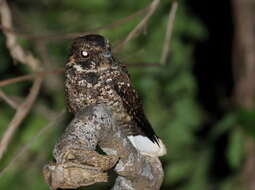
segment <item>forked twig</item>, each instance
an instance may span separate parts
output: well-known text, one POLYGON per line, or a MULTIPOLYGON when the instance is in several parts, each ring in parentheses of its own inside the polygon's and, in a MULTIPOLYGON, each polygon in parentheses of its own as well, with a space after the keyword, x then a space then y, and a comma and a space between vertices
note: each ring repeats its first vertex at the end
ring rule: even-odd
POLYGON ((25 117, 29 112, 39 92, 42 81, 42 78, 37 78, 34 82, 34 83, 29 94, 25 100, 18 108, 15 114, 15 115, 4 133, 2 138, 0 142, 0 160, 3 156, 4 152, 5 152, 12 137, 14 133, 25 117))
POLYGON ((121 50, 124 46, 126 44, 133 38, 139 34, 146 25, 158 6, 160 2, 160 0, 153 0, 149 6, 149 9, 146 15, 145 16, 132 31, 128 34, 126 38, 114 48, 114 52, 116 52, 121 51, 121 50))

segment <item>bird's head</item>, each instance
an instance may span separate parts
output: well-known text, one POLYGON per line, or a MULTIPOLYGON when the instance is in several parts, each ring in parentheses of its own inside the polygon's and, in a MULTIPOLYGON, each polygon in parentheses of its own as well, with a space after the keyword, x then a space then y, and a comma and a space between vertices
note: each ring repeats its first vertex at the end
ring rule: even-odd
POLYGON ((70 52, 69 61, 68 65, 69 64, 74 65, 78 65, 84 69, 102 69, 110 66, 112 58, 111 50, 111 46, 108 40, 102 36, 97 34, 89 34, 91 35, 87 35, 80 37, 76 38, 72 44, 70 52))

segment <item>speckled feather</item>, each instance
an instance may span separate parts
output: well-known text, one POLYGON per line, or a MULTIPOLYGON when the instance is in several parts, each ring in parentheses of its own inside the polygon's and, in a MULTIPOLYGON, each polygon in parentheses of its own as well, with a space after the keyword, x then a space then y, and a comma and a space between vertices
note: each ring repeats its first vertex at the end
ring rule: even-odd
POLYGON ((66 78, 65 87, 65 93, 67 105, 69 111, 75 113, 87 106, 91 104, 98 104, 102 103, 108 105, 117 119, 125 124, 132 123, 132 125, 124 125, 128 127, 125 128, 127 135, 140 135, 147 136, 153 142, 158 143, 158 139, 144 113, 143 107, 135 90, 131 83, 129 75, 126 68, 122 65, 112 56, 109 42, 102 36, 98 35, 88 35, 75 39, 71 48, 69 60, 66 66, 66 70, 65 74, 66 78))

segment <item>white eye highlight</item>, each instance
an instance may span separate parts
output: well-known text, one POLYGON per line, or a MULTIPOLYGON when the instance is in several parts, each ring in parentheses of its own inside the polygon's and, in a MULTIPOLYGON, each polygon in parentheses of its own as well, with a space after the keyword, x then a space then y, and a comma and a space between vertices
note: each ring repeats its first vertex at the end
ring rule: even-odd
POLYGON ((87 51, 82 51, 81 54, 83 57, 88 57, 89 55, 87 51))

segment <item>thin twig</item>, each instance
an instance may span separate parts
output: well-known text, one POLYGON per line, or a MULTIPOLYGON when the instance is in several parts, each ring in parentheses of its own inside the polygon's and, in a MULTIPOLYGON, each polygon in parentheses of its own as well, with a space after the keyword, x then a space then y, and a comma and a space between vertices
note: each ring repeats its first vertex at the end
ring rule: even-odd
POLYGON ((32 74, 24 75, 23 76, 15 77, 13 78, 0 81, 0 87, 14 83, 23 81, 28 80, 35 79, 33 78, 39 77, 37 76, 43 77, 49 74, 55 74, 62 73, 64 72, 64 68, 58 68, 56 69, 55 69, 51 71, 46 71, 36 72, 32 74))
POLYGON ((147 24, 150 18, 153 14, 158 6, 160 2, 160 0, 153 0, 149 6, 149 10, 145 16, 132 31, 128 34, 126 38, 114 48, 114 52, 116 52, 121 51, 121 50, 124 46, 127 43, 133 38, 139 34, 144 28, 147 24))
POLYGON ((7 129, 3 135, 3 136, 0 142, 0 159, 2 158, 4 153, 6 150, 11 139, 14 134, 14 133, 23 120, 29 112, 39 92, 42 81, 42 78, 38 77, 40 78, 35 79, 33 85, 29 94, 25 100, 18 108, 15 114, 15 115, 7 128, 7 129))
POLYGON ((135 63, 131 62, 133 63, 125 63, 124 65, 128 67, 158 67, 161 65, 158 63, 154 63, 140 62, 135 63))
POLYGON ((165 39, 161 56, 160 63, 160 64, 164 65, 166 62, 168 55, 170 51, 171 36, 172 36, 174 22, 178 5, 178 2, 175 0, 174 0, 171 7, 169 12, 168 23, 166 32, 165 39))
POLYGON ((2 99, 9 105, 13 108, 16 109, 18 108, 18 103, 16 102, 5 94, 1 89, 0 92, 0 98, 2 99))
POLYGON ((23 146, 22 147, 19 151, 17 151, 16 155, 12 157, 11 161, 7 164, 7 165, 0 173, 0 177, 2 177, 9 169, 10 168, 16 163, 19 158, 26 155, 25 153, 29 148, 30 147, 36 142, 38 138, 54 127, 58 121, 60 121, 66 112, 65 109, 60 112, 61 113, 56 114, 53 120, 49 121, 49 123, 44 127, 38 131, 36 135, 31 138, 32 139, 28 141, 28 143, 23 146))

